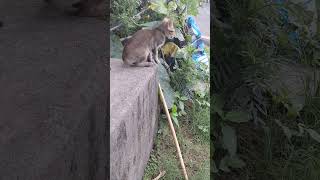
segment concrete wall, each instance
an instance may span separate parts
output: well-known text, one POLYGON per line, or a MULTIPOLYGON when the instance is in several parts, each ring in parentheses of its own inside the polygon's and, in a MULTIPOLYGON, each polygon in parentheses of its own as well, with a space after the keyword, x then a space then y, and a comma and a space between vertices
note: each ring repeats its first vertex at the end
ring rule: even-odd
POLYGON ((122 60, 117 60, 111 59, 110 88, 110 114, 111 118, 110 125, 110 141, 111 151, 110 157, 111 165, 110 174, 111 180, 141 180, 152 148, 153 142, 157 128, 158 110, 158 89, 157 74, 156 67, 128 67, 126 68, 122 66, 122 60))
POLYGON ((68 17, 47 9, 43 4, 43 0, 17 1, 0 0, 0 18, 4 24, 0 31, 0 180, 99 180, 106 179, 109 164, 107 160, 108 154, 108 129, 106 116, 107 104, 107 71, 105 66, 107 52, 105 22, 89 18, 68 17))

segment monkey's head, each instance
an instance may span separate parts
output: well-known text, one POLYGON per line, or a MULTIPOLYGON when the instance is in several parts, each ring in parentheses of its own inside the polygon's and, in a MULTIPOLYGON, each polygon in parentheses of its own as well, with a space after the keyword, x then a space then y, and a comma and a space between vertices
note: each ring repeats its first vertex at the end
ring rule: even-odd
POLYGON ((170 39, 173 39, 175 36, 175 29, 174 24, 172 20, 166 17, 167 18, 164 18, 161 24, 163 30, 166 37, 170 39))

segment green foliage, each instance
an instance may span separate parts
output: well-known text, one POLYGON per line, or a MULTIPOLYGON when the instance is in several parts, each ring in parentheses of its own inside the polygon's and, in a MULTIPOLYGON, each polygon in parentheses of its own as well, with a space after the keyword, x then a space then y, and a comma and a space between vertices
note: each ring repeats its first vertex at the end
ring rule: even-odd
POLYGON ((214 163, 219 167, 219 171, 215 171, 215 175, 222 179, 257 179, 265 180, 270 179, 302 179, 306 180, 319 178, 320 163, 319 158, 320 107, 319 96, 319 78, 315 77, 305 79, 305 94, 302 98, 292 94, 293 89, 287 86, 282 89, 273 85, 282 77, 278 77, 281 66, 297 66, 301 68, 318 68, 319 35, 311 33, 309 26, 311 22, 310 15, 301 5, 292 3, 276 4, 271 4, 263 0, 230 0, 228 1, 220 1, 215 3, 219 12, 215 14, 217 18, 213 28, 215 33, 214 56, 214 64, 211 68, 211 78, 215 87, 211 96, 211 107, 214 118, 213 137, 215 141, 214 163), (282 7, 287 9, 289 14, 289 24, 284 24, 283 18, 279 13, 282 7), (229 163, 232 154, 236 154, 235 164, 229 163), (298 98, 306 100, 301 102, 298 98), (218 13, 223 13, 222 17, 218 13))
POLYGON ((120 40, 119 37, 112 33, 111 32, 110 39, 110 56, 111 58, 115 58, 122 59, 122 57, 123 45, 122 45, 120 40))
MULTIPOLYGON (((170 78, 168 73, 164 66, 160 65, 158 68, 159 82, 163 91, 164 97, 168 107, 170 109, 172 108, 175 100, 174 90, 172 88, 170 84, 170 78)), ((163 62, 163 59, 159 58, 160 61, 163 62)))
POLYGON ((111 21, 110 22, 110 26, 113 27, 122 23, 122 27, 120 28, 118 32, 121 32, 119 37, 125 37, 136 28, 136 25, 134 24, 133 17, 138 13, 137 9, 139 5, 138 1, 134 0, 115 0, 117 1, 112 1, 110 4, 110 17, 111 21))
POLYGON ((233 127, 227 125, 223 125, 221 130, 222 132, 222 142, 225 149, 228 150, 228 151, 231 156, 235 156, 236 155, 237 147, 237 140, 236 133, 233 127))
POLYGON ((179 67, 174 71, 175 72, 170 74, 171 83, 170 83, 172 87, 174 90, 179 92, 184 96, 188 97, 189 99, 192 98, 192 89, 198 79, 197 78, 197 72, 195 64, 191 58, 187 58, 189 59, 184 59, 180 61, 178 61, 179 65, 179 67))
POLYGON ((196 174, 189 178, 192 180, 210 180, 210 162, 211 161, 207 160, 204 162, 203 163, 200 168, 199 171, 196 172, 196 174))
POLYGON ((187 14, 189 14, 195 16, 198 14, 199 0, 181 0, 179 6, 183 8, 185 7, 183 6, 185 6, 187 10, 187 14))
POLYGON ((188 98, 184 96, 182 96, 178 93, 180 92, 175 92, 174 97, 175 95, 175 104, 172 106, 170 116, 171 114, 172 119, 177 127, 179 128, 179 125, 178 118, 182 116, 187 115, 187 114, 185 110, 185 101, 189 99, 188 98))
POLYGON ((210 128, 210 108, 208 92, 206 93, 208 94, 203 94, 203 96, 198 95, 194 96, 193 102, 194 101, 195 102, 189 109, 187 114, 191 115, 190 116, 190 123, 193 131, 195 135, 199 136, 198 137, 206 142, 210 141, 210 132, 209 134, 210 128))
POLYGON ((241 111, 231 111, 226 113, 224 118, 227 120, 228 120, 232 122, 238 122, 236 123, 244 122, 248 122, 249 120, 249 114, 245 112, 241 111))
POLYGON ((159 163, 157 158, 153 152, 150 156, 147 167, 146 167, 143 179, 145 180, 149 180, 153 178, 151 177, 158 172, 159 167, 159 163))
POLYGON ((169 155, 163 154, 161 158, 162 159, 161 164, 166 170, 166 175, 165 175, 167 178, 172 180, 181 178, 181 172, 180 165, 177 158, 173 158, 173 157, 169 155))
POLYGON ((183 27, 184 23, 184 19, 185 19, 187 15, 192 15, 196 16, 198 14, 199 0, 184 0, 176 1, 170 0, 172 1, 162 0, 152 0, 150 4, 149 8, 158 13, 164 15, 173 19, 176 27, 181 28, 183 27))
MULTIPOLYGON (((161 117, 159 130, 153 151, 148 163, 144 176, 144 180, 149 180, 154 178, 162 171, 166 171, 165 176, 161 179, 183 179, 181 168, 177 155, 171 132, 168 125, 167 121, 161 117)), ((178 137, 180 146, 189 177, 192 180, 210 180, 209 172, 210 174, 209 147, 209 143, 198 143, 193 136, 188 124, 182 123, 180 127, 183 131, 179 130, 177 135, 178 137)))
POLYGON ((190 124, 195 135, 196 135, 201 139, 208 141, 209 139, 210 120, 210 116, 209 91, 209 74, 205 67, 200 64, 196 65, 194 61, 190 58, 194 50, 193 46, 188 46, 183 48, 178 51, 176 56, 177 60, 177 66, 175 70, 170 74, 171 84, 172 88, 176 91, 176 99, 175 103, 178 108, 179 112, 173 114, 174 120, 178 122, 177 118, 178 119, 189 119, 190 124), (191 116, 188 118, 183 118, 184 115, 191 116), (186 106, 186 103, 190 105, 186 106))

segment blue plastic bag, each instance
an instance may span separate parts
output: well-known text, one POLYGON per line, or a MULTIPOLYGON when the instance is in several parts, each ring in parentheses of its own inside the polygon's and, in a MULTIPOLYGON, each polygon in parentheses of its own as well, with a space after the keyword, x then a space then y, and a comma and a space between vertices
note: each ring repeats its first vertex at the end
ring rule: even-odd
POLYGON ((201 38, 201 32, 194 19, 192 16, 188 16, 186 20, 186 24, 189 31, 192 36, 192 44, 196 49, 197 50, 193 53, 192 58, 195 62, 200 62, 204 63, 208 65, 209 64, 207 55, 204 50, 205 46, 203 41, 201 38))

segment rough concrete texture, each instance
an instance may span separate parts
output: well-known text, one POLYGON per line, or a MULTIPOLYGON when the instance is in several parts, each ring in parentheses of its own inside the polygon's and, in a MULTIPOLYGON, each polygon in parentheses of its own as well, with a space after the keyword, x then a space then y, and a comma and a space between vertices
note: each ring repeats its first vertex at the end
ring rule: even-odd
POLYGON ((105 66, 107 46, 105 22, 89 18, 67 17, 45 6, 42 0, 17 1, 1 0, 0 5, 0 20, 4 22, 0 30, 0 180, 97 180, 106 179, 108 166, 108 128, 106 124, 107 98, 107 72, 105 66))
POLYGON ((157 127, 158 107, 158 84, 156 67, 123 67, 123 62, 120 60, 115 60, 111 59, 110 88, 110 121, 110 144, 111 148, 110 155, 110 176, 111 180, 141 180, 151 151, 157 127))

